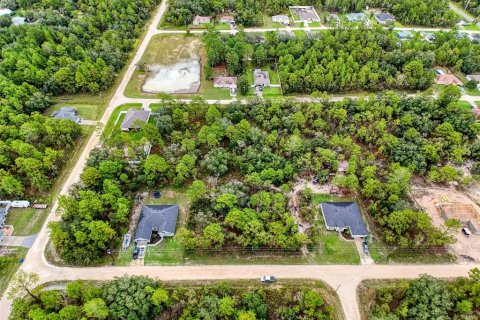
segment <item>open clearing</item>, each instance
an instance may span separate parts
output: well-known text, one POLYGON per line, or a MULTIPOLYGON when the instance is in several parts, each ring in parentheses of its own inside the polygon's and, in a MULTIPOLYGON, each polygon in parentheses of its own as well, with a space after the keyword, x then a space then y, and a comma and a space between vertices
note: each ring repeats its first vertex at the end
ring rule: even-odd
MULTIPOLYGON (((429 188, 417 188, 413 187, 411 193, 413 198, 430 216, 435 226, 445 229, 445 220, 441 213, 440 207, 449 207, 454 209, 456 213, 454 213, 461 222, 463 227, 467 227, 466 222, 462 216, 465 212, 473 217, 476 215, 479 219, 480 208, 473 200, 466 195, 453 189, 429 188), (461 208, 467 208, 470 210, 464 210, 461 208)), ((456 230, 454 235, 457 242, 450 246, 452 250, 457 256, 480 261, 480 234, 473 234, 467 237, 460 230, 456 230)))

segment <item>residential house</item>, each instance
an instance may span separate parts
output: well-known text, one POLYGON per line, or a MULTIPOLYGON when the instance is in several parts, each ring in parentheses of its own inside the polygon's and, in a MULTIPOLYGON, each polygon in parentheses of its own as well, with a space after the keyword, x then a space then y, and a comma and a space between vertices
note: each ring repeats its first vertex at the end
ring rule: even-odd
POLYGON ((12 14, 12 10, 11 10, 7 8, 0 8, 0 16, 3 16, 12 14))
POLYGON ((237 81, 238 81, 237 77, 226 77, 220 76, 214 78, 214 87, 217 88, 229 88, 230 90, 230 95, 232 96, 236 96, 237 90, 237 81))
POLYGON ((480 89, 480 74, 469 74, 471 75, 467 75, 466 78, 469 81, 476 81, 477 83, 477 88, 480 89))
POLYGON ((320 18, 317 13, 314 7, 312 6, 291 6, 290 9, 293 12, 299 17, 299 21, 306 23, 316 22, 320 22, 320 18))
POLYGON ((149 120, 151 112, 146 110, 138 110, 133 108, 128 110, 120 127, 122 131, 128 132, 129 131, 135 129, 139 129, 140 127, 139 122, 147 123, 149 120))
POLYGON ((435 83, 441 85, 456 85, 460 86, 464 85, 462 83, 455 75, 451 74, 437 74, 435 79, 435 83))
POLYGON ((435 39, 435 34, 431 32, 427 32, 421 31, 420 34, 424 40, 430 43, 435 39))
POLYGON ((320 205, 326 227, 327 230, 341 232, 348 230, 353 238, 368 236, 368 232, 366 227, 358 205, 356 202, 327 202, 320 205))
POLYGON ((17 16, 12 18, 12 23, 14 26, 18 26, 22 25, 26 23, 26 18, 22 17, 19 17, 17 16))
POLYGON ((135 234, 134 240, 137 246, 145 246, 151 243, 155 243, 159 240, 165 237, 173 237, 175 233, 179 209, 178 205, 143 205, 140 217, 135 234))
POLYGON ((229 24, 233 24, 231 25, 235 24, 235 21, 233 17, 232 16, 224 15, 220 18, 219 22, 222 23, 229 24))
POLYGON ((349 167, 349 162, 344 160, 345 161, 341 161, 338 166, 337 172, 340 173, 344 173, 348 171, 349 167))
POLYGON ((0 228, 4 228, 3 227, 5 224, 6 218, 9 210, 11 206, 11 202, 9 201, 0 201, 0 228))
POLYGON ((254 78, 254 86, 257 90, 261 90, 265 87, 270 87, 270 77, 268 71, 263 71, 260 69, 255 69, 253 74, 254 78))
POLYGON ((456 21, 456 26, 458 27, 462 27, 470 25, 470 22, 467 21, 463 19, 459 20, 457 23, 456 21))
POLYGON ((349 15, 348 13, 346 17, 349 22, 360 22, 367 23, 368 25, 368 20, 365 14, 363 13, 350 13, 349 15))
POLYGON ((206 24, 211 23, 211 17, 207 16, 198 16, 198 15, 194 17, 193 22, 192 21, 193 26, 198 26, 206 24))
POLYGON ((378 23, 382 24, 383 25, 388 25, 389 23, 393 23, 395 22, 395 18, 392 14, 386 13, 378 13, 380 14, 375 14, 375 16, 374 16, 378 23))
POLYGON ((397 34, 400 39, 400 40, 404 41, 408 40, 413 39, 413 33, 407 30, 403 30, 401 31, 397 31, 397 34))
POLYGON ((78 124, 81 120, 79 116, 77 115, 77 111, 75 108, 69 107, 63 107, 59 110, 53 112, 51 116, 54 118, 59 119, 65 119, 70 120, 78 124))
POLYGON ((290 20, 288 16, 286 15, 275 15, 277 16, 272 16, 272 20, 273 22, 282 24, 288 26, 286 25, 290 25, 290 20))

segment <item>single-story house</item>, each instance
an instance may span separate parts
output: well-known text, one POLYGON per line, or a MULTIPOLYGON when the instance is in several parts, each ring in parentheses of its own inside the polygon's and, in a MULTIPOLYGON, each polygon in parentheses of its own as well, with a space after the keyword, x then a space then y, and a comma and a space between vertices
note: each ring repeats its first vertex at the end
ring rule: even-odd
POLYGON ((457 23, 456 21, 456 26, 461 27, 470 25, 470 22, 467 21, 463 19, 459 20, 457 23))
POLYGON ((296 14, 297 14, 300 20, 298 20, 305 23, 315 22, 319 22, 320 18, 317 13, 314 7, 312 6, 290 6, 290 10, 296 14))
POLYGON ((441 85, 459 85, 459 86, 463 85, 462 83, 455 75, 451 74, 437 74, 435 78, 435 83, 441 85))
POLYGON ((277 16, 272 16, 272 21, 276 23, 280 23, 284 25, 290 25, 290 20, 288 16, 286 15, 275 15, 277 16))
POLYGON ((231 24, 235 24, 235 20, 232 16, 224 15, 223 17, 222 15, 219 21, 221 23, 231 24))
POLYGON ((270 87, 270 79, 268 71, 263 71, 260 69, 255 69, 253 74, 254 78, 254 85, 257 89, 261 89, 265 87, 270 87))
POLYGON ((207 16, 198 16, 198 15, 194 17, 193 22, 192 21, 193 26, 199 26, 205 24, 207 24, 211 22, 211 17, 207 16))
POLYGON ((480 74, 469 74, 471 75, 467 75, 466 78, 469 81, 474 81, 478 82, 477 86, 480 90, 480 74))
POLYGON ((237 88, 237 81, 238 81, 237 77, 229 77, 219 76, 214 78, 214 84, 213 84, 215 88, 228 88, 232 89, 237 88))
POLYGON ((405 41, 403 40, 408 40, 413 38, 413 33, 407 30, 403 30, 401 31, 397 31, 397 34, 400 39, 400 40, 405 41))
POLYGON ((386 13, 378 13, 380 14, 375 14, 375 16, 374 16, 378 23, 383 24, 381 25, 386 25, 389 23, 393 23, 395 22, 395 18, 392 14, 386 13))
POLYGON ((8 212, 11 206, 11 202, 9 201, 0 201, 0 228, 4 228, 3 227, 5 223, 8 212))
POLYGON ((350 22, 366 22, 367 20, 367 18, 365 14, 363 13, 351 13, 346 15, 347 19, 350 22))
POLYGON ((22 17, 19 17, 17 16, 12 18, 12 23, 14 26, 18 26, 22 25, 26 23, 26 18, 22 17))
POLYGON ((12 13, 12 10, 11 10, 7 8, 0 8, 0 16, 9 15, 12 13))
POLYGON ((328 202, 320 204, 320 206, 324 219, 327 230, 336 231, 340 232, 349 229, 352 237, 367 237, 368 232, 362 217, 358 204, 355 202, 328 202))
POLYGON ((78 124, 81 120, 79 116, 77 115, 77 111, 75 108, 69 107, 63 107, 59 110, 53 112, 51 116, 54 118, 59 119, 65 119, 70 120, 78 124))
POLYGON ((157 236, 161 238, 166 237, 173 237, 175 233, 179 209, 178 205, 143 205, 140 217, 135 234, 134 240, 137 246, 144 246, 148 244, 157 236))
POLYGON ((149 120, 151 112, 146 110, 138 110, 133 108, 128 110, 121 125, 121 130, 127 132, 133 129, 138 129, 141 127, 136 123, 138 122, 142 122, 147 123, 149 120))

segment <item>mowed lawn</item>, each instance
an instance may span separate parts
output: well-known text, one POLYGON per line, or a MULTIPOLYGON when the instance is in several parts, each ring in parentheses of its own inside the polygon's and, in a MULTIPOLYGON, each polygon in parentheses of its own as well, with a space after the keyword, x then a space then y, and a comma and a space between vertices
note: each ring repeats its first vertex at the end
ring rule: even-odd
POLYGON ((14 231, 13 235, 18 236, 27 236, 37 234, 40 230, 47 217, 48 209, 20 208, 14 208, 10 209, 6 220, 6 225, 14 225, 14 231))
POLYGON ((5 294, 8 284, 20 265, 20 260, 24 258, 27 252, 27 248, 17 247, 13 247, 9 249, 11 249, 12 253, 11 255, 0 258, 0 298, 5 294))

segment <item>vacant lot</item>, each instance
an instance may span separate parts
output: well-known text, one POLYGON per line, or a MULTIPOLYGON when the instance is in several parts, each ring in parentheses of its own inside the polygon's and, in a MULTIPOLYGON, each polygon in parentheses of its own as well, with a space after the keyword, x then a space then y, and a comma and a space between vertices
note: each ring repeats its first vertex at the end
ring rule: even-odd
MULTIPOLYGON (((429 188, 413 188, 411 194, 414 199, 430 216, 435 226, 441 228, 445 228, 445 221, 438 208, 443 205, 470 206, 477 212, 477 218, 480 211, 480 207, 470 198, 464 194, 453 189, 429 188)), ((456 230, 455 233, 456 243, 450 246, 452 250, 457 256, 469 257, 479 261, 480 259, 480 235, 471 235, 469 238, 462 234, 461 230, 456 230)), ((462 225, 463 227, 467 225, 462 225)))

